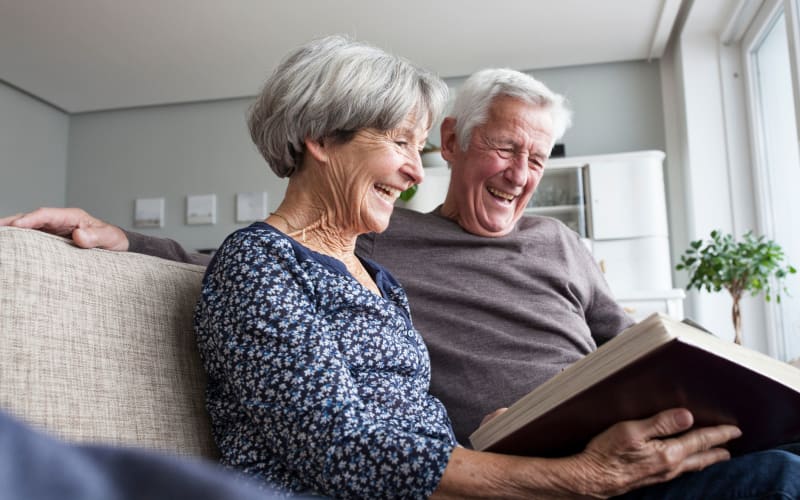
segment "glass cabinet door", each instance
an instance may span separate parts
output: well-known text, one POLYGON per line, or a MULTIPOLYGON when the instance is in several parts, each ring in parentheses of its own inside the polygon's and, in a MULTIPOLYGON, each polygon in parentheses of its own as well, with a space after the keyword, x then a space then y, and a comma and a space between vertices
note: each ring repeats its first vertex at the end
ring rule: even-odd
POLYGON ((587 187, 588 165, 580 166, 547 166, 537 188, 526 209, 525 214, 549 216, 556 218, 578 233, 583 238, 590 238, 588 218, 588 196, 587 187))

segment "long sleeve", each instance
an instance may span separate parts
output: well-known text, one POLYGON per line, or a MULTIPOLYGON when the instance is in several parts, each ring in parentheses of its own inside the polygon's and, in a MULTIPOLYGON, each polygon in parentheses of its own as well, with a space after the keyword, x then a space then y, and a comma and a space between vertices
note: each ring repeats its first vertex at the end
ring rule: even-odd
POLYGON ((128 251, 138 253, 154 256, 169 260, 207 266, 211 258, 207 255, 187 252, 181 245, 174 240, 149 236, 134 232, 123 230, 127 237, 129 242, 129 247, 128 251))
POLYGON ((374 295, 332 265, 298 254, 286 237, 244 231, 230 238, 218 253, 207 274, 196 316, 196 327, 201 354, 209 374, 208 406, 224 462, 295 491, 309 490, 341 498, 425 498, 437 487, 455 442, 442 405, 428 394, 429 364, 425 348, 402 305, 374 295))
POLYGON ((590 284, 592 290, 590 303, 585 311, 586 321, 590 329, 592 336, 597 344, 601 345, 635 323, 632 317, 627 314, 614 296, 600 268, 592 255, 581 242, 576 247, 576 254, 584 263, 580 266, 585 270, 586 278, 590 284))

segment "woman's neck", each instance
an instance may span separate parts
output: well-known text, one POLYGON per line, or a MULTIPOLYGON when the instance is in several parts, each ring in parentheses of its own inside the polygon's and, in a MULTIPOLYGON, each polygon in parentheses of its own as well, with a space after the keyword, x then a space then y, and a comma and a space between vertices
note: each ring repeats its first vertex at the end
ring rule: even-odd
POLYGON ((379 295, 380 293, 376 284, 355 254, 355 249, 358 233, 347 220, 347 214, 341 212, 347 209, 344 205, 336 203, 329 194, 316 192, 314 188, 325 183, 320 179, 314 179, 307 177, 312 175, 315 170, 301 169, 290 178, 284 199, 276 210, 270 214, 266 221, 311 250, 337 259, 345 265, 349 273, 364 286, 379 295))

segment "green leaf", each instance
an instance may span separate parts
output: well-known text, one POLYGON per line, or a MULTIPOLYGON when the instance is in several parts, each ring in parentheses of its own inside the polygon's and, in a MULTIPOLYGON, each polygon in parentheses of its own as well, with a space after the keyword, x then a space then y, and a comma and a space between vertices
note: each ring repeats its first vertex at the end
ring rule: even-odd
POLYGON ((399 197, 402 201, 407 202, 412 198, 417 191, 419 186, 415 184, 410 187, 404 191, 399 195, 399 197))
MULTIPOLYGON (((796 274, 796 269, 789 264, 783 265, 785 257, 783 250, 778 244, 762 235, 758 237, 748 230, 738 242, 731 234, 722 233, 719 229, 710 232, 710 241, 699 240, 691 241, 689 247, 680 258, 675 270, 686 271, 690 275, 687 290, 694 289, 718 292, 726 288, 734 297, 748 291, 752 296, 764 290, 766 300, 772 300, 773 285, 788 292, 781 282, 790 274, 796 274)), ((774 294, 776 301, 780 301, 780 294, 774 294)))

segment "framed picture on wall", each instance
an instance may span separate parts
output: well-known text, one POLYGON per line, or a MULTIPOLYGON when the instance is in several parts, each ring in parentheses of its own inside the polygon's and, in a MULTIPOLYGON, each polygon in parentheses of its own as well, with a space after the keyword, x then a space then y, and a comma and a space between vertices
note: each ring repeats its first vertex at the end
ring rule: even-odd
POLYGON ((137 228, 159 228, 163 227, 164 221, 164 198, 141 198, 135 200, 134 222, 133 226, 137 228))

